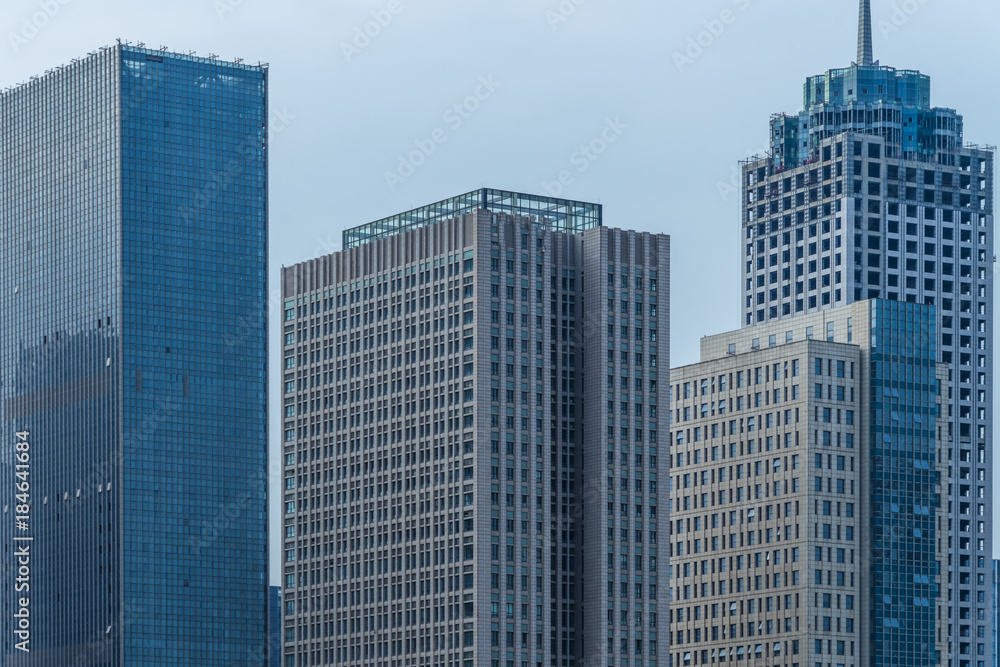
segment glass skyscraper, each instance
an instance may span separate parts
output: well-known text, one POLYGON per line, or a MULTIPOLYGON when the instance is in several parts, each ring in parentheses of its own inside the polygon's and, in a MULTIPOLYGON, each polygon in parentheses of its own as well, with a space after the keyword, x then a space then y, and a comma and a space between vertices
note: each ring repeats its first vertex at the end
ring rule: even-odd
POLYGON ((270 586, 269 591, 268 626, 268 645, 266 653, 266 667, 281 667, 282 661, 282 629, 281 625, 282 613, 282 594, 280 586, 270 586))
POLYGON ((948 657, 941 662, 952 667, 985 667, 992 653, 990 633, 992 609, 989 603, 992 549, 993 409, 994 148, 964 143, 963 117, 953 109, 931 106, 930 78, 916 71, 893 69, 872 59, 870 4, 862 0, 857 63, 806 79, 802 112, 792 115, 779 114, 770 120, 771 150, 767 156, 756 156, 743 163, 742 259, 742 315, 745 327, 826 310, 866 299, 883 299, 935 306, 936 352, 949 367, 948 455, 952 477, 947 504, 950 550, 946 564, 952 589, 950 615, 939 623, 949 637, 948 657))
POLYGON ((866 556, 870 558, 869 605, 872 632, 868 640, 871 665, 941 665, 943 657, 936 648, 936 641, 948 635, 941 632, 944 621, 937 605, 948 596, 946 565, 939 550, 944 542, 944 516, 936 516, 942 502, 939 466, 943 467, 946 458, 939 455, 936 439, 948 430, 938 425, 939 399, 947 396, 937 377, 936 325, 934 307, 880 300, 872 302, 870 314, 868 377, 868 479, 865 485, 869 545, 866 556))
POLYGON ((267 68, 174 54, 118 44, 0 94, 0 484, 4 632, 0 665, 235 665, 261 653, 267 642, 266 414, 267 68), (30 599, 29 653, 16 645, 22 596, 30 599), (28 469, 15 447, 26 440, 30 453, 28 469), (27 575, 30 589, 15 593, 14 586, 27 575), (18 555, 27 543, 30 553, 27 567, 18 555))

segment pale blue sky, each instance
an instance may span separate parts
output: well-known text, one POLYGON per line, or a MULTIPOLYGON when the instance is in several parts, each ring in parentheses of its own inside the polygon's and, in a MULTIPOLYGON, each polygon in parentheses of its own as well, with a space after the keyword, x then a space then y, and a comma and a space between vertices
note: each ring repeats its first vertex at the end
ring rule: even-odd
MULTIPOLYGON (((849 64, 856 56, 857 2, 853 0, 560 0, 339 0, 335 2, 254 0, 4 0, 0 5, 0 87, 14 84, 120 38, 271 65, 271 255, 273 288, 277 288, 277 268, 338 249, 342 229, 482 186, 542 193, 564 174, 563 197, 604 203, 606 225, 669 233, 673 236, 672 365, 696 362, 700 336, 739 327, 739 201, 727 186, 740 159, 766 148, 769 115, 800 110, 804 77, 849 64), (430 141, 435 148, 411 174, 399 161, 430 141), (579 150, 602 136, 614 139, 600 155, 579 150), (355 40, 366 25, 375 38, 355 40)), ((887 65, 920 70, 932 77, 932 104, 958 109, 964 116, 967 142, 999 144, 997 66, 1000 61, 1000 3, 984 0, 872 0, 875 57, 887 65)))

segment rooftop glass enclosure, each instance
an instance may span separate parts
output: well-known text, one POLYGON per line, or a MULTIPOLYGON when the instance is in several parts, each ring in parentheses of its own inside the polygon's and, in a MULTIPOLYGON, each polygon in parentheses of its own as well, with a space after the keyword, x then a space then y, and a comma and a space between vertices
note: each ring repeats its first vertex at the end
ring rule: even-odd
POLYGON ((343 231, 343 249, 355 247, 371 241, 432 224, 438 221, 457 217, 479 209, 534 217, 538 223, 554 230, 575 233, 594 227, 602 226, 602 205, 492 189, 483 188, 343 231))

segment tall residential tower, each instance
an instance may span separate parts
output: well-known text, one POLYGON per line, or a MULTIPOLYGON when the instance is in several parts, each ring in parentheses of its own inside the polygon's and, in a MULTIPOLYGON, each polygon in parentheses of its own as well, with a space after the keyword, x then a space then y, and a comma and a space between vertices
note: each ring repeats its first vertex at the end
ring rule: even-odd
POLYGON ((669 237, 603 227, 599 205, 483 189, 347 231, 344 251, 284 269, 284 615, 286 667, 343 664, 558 667, 588 664, 645 665, 667 661, 668 460, 667 441, 669 318, 669 237))
POLYGON ((244 664, 266 646, 267 574, 266 468, 267 68, 169 53, 118 44, 0 94, 0 472, 3 608, 0 665, 197 665, 206 667, 244 664), (31 621, 15 617, 26 608, 31 621))
POLYGON ((948 577, 953 587, 948 616, 951 667, 984 667, 990 655, 992 526, 993 274, 994 149, 964 144, 962 117, 955 110, 931 106, 929 77, 913 70, 897 70, 872 60, 870 2, 862 0, 857 63, 806 79, 803 112, 771 118, 771 150, 767 156, 751 158, 743 164, 743 317, 746 327, 877 298, 935 306, 938 316, 936 349, 949 368, 949 475, 947 512, 949 517, 948 577))

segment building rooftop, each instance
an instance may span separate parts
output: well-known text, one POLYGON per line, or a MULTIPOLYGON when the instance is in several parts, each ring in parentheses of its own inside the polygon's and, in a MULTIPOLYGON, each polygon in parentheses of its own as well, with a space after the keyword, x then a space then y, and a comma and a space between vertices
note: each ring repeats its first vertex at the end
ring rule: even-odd
POLYGON ((59 65, 45 71, 44 75, 32 75, 29 80, 9 85, 0 90, 0 96, 19 90, 31 84, 71 68, 79 63, 87 61, 106 51, 117 49, 124 53, 145 55, 147 61, 158 62, 163 62, 164 58, 169 59, 231 68, 249 71, 266 71, 269 67, 268 63, 259 62, 255 64, 245 63, 241 57, 230 60, 224 59, 215 54, 210 54, 206 57, 196 55, 194 51, 183 53, 169 51, 167 46, 160 46, 156 49, 148 48, 141 42, 133 43, 119 39, 111 46, 105 45, 88 53, 86 57, 80 58, 72 58, 70 63, 59 65))
POLYGON ((430 204, 343 231, 343 248, 347 249, 409 230, 429 225, 439 221, 454 218, 480 209, 488 211, 530 216, 553 230, 575 233, 603 225, 603 205, 487 188, 483 188, 430 204))

